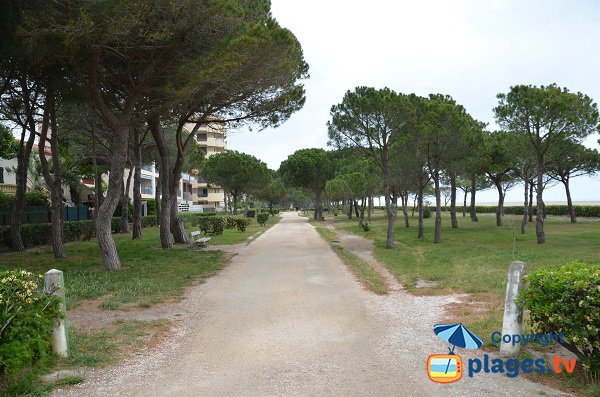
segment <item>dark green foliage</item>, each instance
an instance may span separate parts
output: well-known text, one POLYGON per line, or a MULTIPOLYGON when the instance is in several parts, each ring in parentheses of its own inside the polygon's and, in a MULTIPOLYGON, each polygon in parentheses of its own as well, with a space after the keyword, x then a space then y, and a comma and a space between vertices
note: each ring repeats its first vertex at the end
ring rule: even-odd
POLYGON ((52 357, 51 352, 51 333, 55 320, 60 317, 59 300, 55 297, 44 295, 42 283, 43 276, 24 271, 0 271, 0 329, 4 330, 0 334, 0 393, 18 387, 18 383, 25 383, 35 373, 42 369, 52 357))
POLYGON ((86 220, 78 221, 64 222, 63 233, 63 237, 64 241, 75 241, 79 240, 84 236, 90 225, 92 221, 86 220))
POLYGON ((192 224, 196 223, 200 230, 206 234, 217 235, 221 235, 225 229, 226 223, 224 217, 212 216, 214 217, 197 217, 192 224))
POLYGON ((237 230, 241 232, 245 232, 247 228, 250 224, 251 222, 251 218, 238 217, 234 217, 234 220, 237 230))
POLYGON ((529 284, 519 297, 519 303, 526 309, 530 310, 530 322, 535 331, 541 333, 563 333, 564 340, 563 345, 578 356, 582 363, 584 369, 587 373, 600 371, 600 315, 600 264, 591 265, 575 262, 556 269, 543 269, 525 276, 529 284))
MULTIPOLYGON (((586 217, 600 217, 600 206, 574 206, 577 216, 586 217)), ((568 206, 564 205, 546 205, 546 214, 556 216, 569 216, 568 206)), ((524 210, 523 206, 510 206, 508 207, 504 207, 504 214, 511 215, 523 215, 524 210)), ((497 208, 496 206, 476 206, 476 212, 481 213, 495 213, 497 208)), ((535 215, 537 210, 537 206, 534 205, 532 210, 535 215)))
POLYGON ((32 190, 25 193, 25 206, 44 206, 48 205, 48 198, 47 194, 42 191, 38 190, 32 190))
POLYGON ((359 222, 359 226, 366 232, 368 232, 370 229, 369 225, 367 221, 362 221, 364 222, 359 222))
POLYGON ((12 206, 14 203, 15 199, 15 195, 13 195, 5 193, 1 190, 0 191, 0 206, 12 206))
POLYGON ((149 199, 148 198, 147 203, 148 216, 155 216, 157 215, 157 211, 156 200, 154 199, 149 199))
POLYGON ((122 232, 121 223, 122 221, 120 217, 113 217, 111 220, 111 229, 113 233, 120 233, 122 232))
POLYGON ((423 218, 431 218, 432 212, 430 207, 426 206, 424 206, 423 211, 423 218))
POLYGON ((141 222, 142 228, 151 227, 157 226, 157 217, 155 216, 145 216, 141 218, 141 222))
POLYGON ((246 211, 246 217, 251 218, 255 218, 256 216, 256 211, 254 210, 250 210, 246 211))
POLYGON ((263 227, 268 220, 269 218, 269 213, 261 212, 256 216, 258 224, 259 223, 263 227))

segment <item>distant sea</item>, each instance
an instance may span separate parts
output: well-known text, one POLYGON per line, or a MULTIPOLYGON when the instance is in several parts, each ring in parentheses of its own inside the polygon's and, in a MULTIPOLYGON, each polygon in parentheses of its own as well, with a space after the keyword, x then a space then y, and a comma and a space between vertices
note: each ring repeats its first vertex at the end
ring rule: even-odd
MULTIPOLYGON (((582 206, 591 205, 600 206, 600 201, 574 201, 573 204, 582 206)), ((567 205, 567 201, 547 201, 545 205, 567 205)), ((508 206, 522 206, 524 202, 507 202, 503 205, 508 206)), ((497 205, 497 202, 478 202, 477 205, 488 206, 493 206, 497 205)), ((535 196, 534 198, 534 206, 535 204, 535 196)))

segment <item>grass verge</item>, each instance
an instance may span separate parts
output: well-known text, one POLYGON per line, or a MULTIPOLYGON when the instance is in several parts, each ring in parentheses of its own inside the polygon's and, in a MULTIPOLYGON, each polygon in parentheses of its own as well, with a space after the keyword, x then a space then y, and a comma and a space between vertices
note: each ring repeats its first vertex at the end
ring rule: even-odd
POLYGON ((51 247, 37 247, 24 252, 0 254, 0 269, 24 269, 40 273, 56 268, 64 272, 67 308, 75 308, 82 300, 101 299, 100 307, 107 309, 121 309, 131 307, 147 307, 154 304, 181 297, 185 286, 193 282, 209 277, 225 266, 226 260, 222 252, 189 250, 186 246, 178 246, 172 249, 160 249, 159 228, 144 229, 142 240, 131 240, 131 235, 122 234, 114 235, 115 242, 121 259, 122 271, 104 272, 99 247, 96 241, 68 243, 65 247, 68 257, 60 260, 53 257, 51 247))
POLYGON ((345 249, 340 245, 338 243, 338 237, 336 233, 322 226, 315 225, 317 232, 327 241, 338 256, 366 288, 373 292, 381 295, 387 293, 383 277, 369 265, 366 261, 345 249))

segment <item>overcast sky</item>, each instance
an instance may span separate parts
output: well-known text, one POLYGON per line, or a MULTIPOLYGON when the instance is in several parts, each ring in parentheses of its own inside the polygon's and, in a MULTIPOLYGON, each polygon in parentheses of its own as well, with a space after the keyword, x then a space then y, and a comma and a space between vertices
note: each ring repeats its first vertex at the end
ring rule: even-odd
MULTIPOLYGON (((507 92, 511 85, 556 83, 573 91, 580 91, 600 102, 600 2, 594 0, 584 1, 408 1, 386 0, 357 1, 351 0, 272 0, 272 12, 281 25, 290 29, 301 42, 311 77, 305 82, 307 99, 304 107, 279 128, 259 132, 231 131, 228 140, 228 148, 252 154, 264 161, 273 169, 277 169, 281 161, 300 148, 327 147, 327 123, 331 106, 340 102, 345 92, 363 84, 379 88, 387 86, 398 92, 426 95, 433 93, 449 94, 474 117, 493 126, 494 121, 492 109, 497 104, 496 93, 507 92)), ((600 178, 580 178, 573 181, 573 198, 578 201, 600 201, 600 178)), ((558 186, 545 192, 545 201, 565 201, 564 188, 558 186)), ((477 201, 495 201, 497 196, 494 191, 480 193, 477 201)), ((521 201, 521 187, 508 194, 507 201, 521 201)), ((588 146, 598 148, 597 135, 586 140, 588 146)))

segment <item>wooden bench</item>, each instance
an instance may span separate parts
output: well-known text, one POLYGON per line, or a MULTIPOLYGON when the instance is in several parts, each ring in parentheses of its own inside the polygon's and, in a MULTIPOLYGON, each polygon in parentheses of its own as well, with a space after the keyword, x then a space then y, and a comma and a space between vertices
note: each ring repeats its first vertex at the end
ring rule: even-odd
POLYGON ((192 232, 191 233, 191 244, 200 247, 206 247, 208 242, 212 239, 209 237, 202 237, 202 235, 200 231, 194 231, 192 232))

